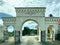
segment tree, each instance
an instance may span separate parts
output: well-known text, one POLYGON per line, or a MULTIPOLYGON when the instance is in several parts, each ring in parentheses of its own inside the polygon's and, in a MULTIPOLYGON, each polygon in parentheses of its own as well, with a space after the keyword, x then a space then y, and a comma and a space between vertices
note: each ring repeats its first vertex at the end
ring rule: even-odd
POLYGON ((23 34, 24 35, 29 35, 30 31, 31 30, 27 27, 24 27, 23 34))

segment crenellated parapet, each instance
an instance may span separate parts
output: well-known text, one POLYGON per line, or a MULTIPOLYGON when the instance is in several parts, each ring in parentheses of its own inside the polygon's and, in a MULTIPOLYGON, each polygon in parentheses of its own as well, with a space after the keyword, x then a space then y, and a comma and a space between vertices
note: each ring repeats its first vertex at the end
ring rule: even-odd
POLYGON ((43 7, 18 7, 16 8, 15 8, 17 16, 45 16, 45 9, 47 8, 43 7))
POLYGON ((59 17, 45 17, 45 22, 48 23, 58 23, 58 21, 59 17))
POLYGON ((12 25, 10 24, 14 25, 16 21, 16 17, 2 17, 3 21, 3 24, 6 25, 12 25))

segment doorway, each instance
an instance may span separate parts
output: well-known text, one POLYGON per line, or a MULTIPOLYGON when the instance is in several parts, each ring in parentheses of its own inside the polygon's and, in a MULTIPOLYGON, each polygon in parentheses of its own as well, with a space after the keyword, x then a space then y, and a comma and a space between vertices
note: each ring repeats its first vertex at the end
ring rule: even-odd
POLYGON ((49 41, 53 41, 54 33, 54 26, 52 25, 50 25, 47 30, 47 40, 49 41))
POLYGON ((10 42, 14 42, 14 26, 10 25, 9 27, 8 25, 8 41, 10 42))
POLYGON ((39 39, 39 28, 38 23, 37 23, 34 21, 27 21, 23 24, 22 29, 22 41, 24 42, 28 42, 26 41, 31 40, 38 41, 39 39))

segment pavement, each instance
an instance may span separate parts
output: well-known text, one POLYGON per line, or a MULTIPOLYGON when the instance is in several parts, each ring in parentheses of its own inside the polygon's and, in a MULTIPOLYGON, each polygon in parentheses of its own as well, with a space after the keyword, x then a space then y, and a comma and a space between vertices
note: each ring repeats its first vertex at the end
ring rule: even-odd
POLYGON ((24 40, 20 43, 14 43, 14 42, 13 38, 10 38, 10 39, 4 42, 5 43, 0 43, 0 45, 60 45, 60 41, 57 40, 52 42, 42 42, 44 43, 39 42, 34 38, 27 38, 27 41, 24 41, 24 40))
POLYGON ((3 43, 0 43, 0 45, 60 45, 60 41, 58 42, 54 41, 56 42, 47 42, 43 43, 30 40, 29 40, 26 42, 17 43, 11 42, 7 42, 7 41, 3 43))
POLYGON ((42 43, 30 41, 26 42, 18 43, 15 44, 14 42, 9 43, 9 42, 0 43, 0 45, 60 45, 60 44, 52 42, 48 42, 42 43))

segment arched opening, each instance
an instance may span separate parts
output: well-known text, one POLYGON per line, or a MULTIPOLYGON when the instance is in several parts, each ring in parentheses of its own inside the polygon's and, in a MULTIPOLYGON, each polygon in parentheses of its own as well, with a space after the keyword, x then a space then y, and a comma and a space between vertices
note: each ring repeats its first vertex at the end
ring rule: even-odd
POLYGON ((11 25, 7 27, 9 28, 7 29, 8 31, 8 41, 13 42, 14 40, 14 26, 11 25))
POLYGON ((8 32, 13 32, 14 31, 14 27, 11 25, 9 26, 8 27, 8 32))
POLYGON ((54 31, 54 26, 53 25, 49 25, 49 27, 47 29, 47 40, 49 41, 53 41, 54 31))
POLYGON ((31 40, 38 41, 39 28, 38 23, 34 21, 30 20, 29 20, 25 22, 22 27, 22 40, 26 42, 26 41, 31 40))

